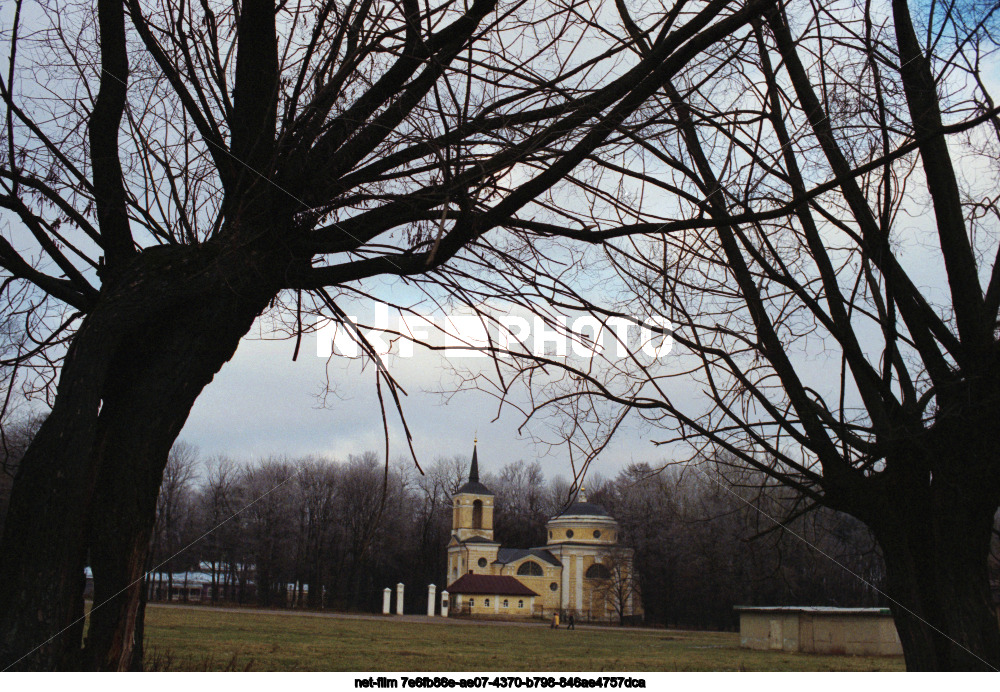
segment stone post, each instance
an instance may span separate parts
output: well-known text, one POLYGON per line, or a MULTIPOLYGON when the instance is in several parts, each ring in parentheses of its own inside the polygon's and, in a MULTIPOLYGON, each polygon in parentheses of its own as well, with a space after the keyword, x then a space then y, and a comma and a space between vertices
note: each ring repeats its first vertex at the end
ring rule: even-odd
POLYGON ((427 615, 432 618, 435 614, 435 606, 436 588, 437 588, 435 584, 430 584, 428 590, 427 611, 427 615))
POLYGON ((386 587, 383 592, 382 615, 390 615, 391 588, 386 587))
POLYGON ((403 615, 404 588, 404 584, 400 582, 396 587, 396 615, 403 615))
POLYGON ((441 592, 441 616, 447 619, 449 610, 449 593, 446 589, 441 592))

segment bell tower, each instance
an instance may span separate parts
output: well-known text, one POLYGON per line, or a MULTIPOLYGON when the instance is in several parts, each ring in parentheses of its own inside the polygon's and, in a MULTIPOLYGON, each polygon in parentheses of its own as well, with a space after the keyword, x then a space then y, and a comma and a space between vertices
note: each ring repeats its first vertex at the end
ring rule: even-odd
POLYGON ((476 536, 493 542, 493 523, 494 495, 479 479, 477 444, 476 439, 469 472, 468 481, 458 489, 453 499, 453 534, 461 543, 476 536))

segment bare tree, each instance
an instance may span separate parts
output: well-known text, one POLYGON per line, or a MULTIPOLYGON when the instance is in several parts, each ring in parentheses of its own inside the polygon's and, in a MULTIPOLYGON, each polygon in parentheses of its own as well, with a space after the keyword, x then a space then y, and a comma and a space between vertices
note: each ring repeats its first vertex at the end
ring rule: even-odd
POLYGON ((167 574, 168 594, 172 588, 172 575, 184 561, 189 560, 189 556, 183 556, 179 563, 177 553, 184 545, 184 533, 190 524, 192 497, 199 464, 196 447, 179 440, 171 449, 163 473, 162 481, 156 507, 156 519, 153 530, 151 558, 160 570, 167 574))
POLYGON ((231 576, 234 570, 232 545, 238 528, 238 511, 243 508, 237 506, 238 482, 236 466, 223 456, 211 460, 202 486, 198 503, 200 511, 200 532, 205 535, 203 543, 199 548, 199 552, 208 564, 211 572, 211 601, 216 604, 226 586, 231 586, 231 576))
MULTIPOLYGON (((0 90, 4 106, 0 203, 18 223, 18 239, 0 239, 0 264, 9 280, 32 287, 46 313, 32 358, 59 375, 51 412, 25 456, 13 493, 0 556, 0 660, 5 666, 128 669, 141 654, 130 631, 141 598, 138 586, 166 456, 200 392, 229 359, 259 314, 281 309, 297 337, 310 310, 344 321, 340 297, 366 294, 365 279, 389 275, 439 294, 469 295, 477 269, 516 262, 546 235, 517 220, 532 217, 536 200, 607 142, 620 124, 691 60, 759 15, 770 0, 681 2, 647 38, 648 54, 629 53, 630 42, 598 32, 599 51, 579 49, 597 30, 575 3, 481 0, 424 5, 411 0, 203 3, 106 0, 40 7, 29 35, 21 24, 22 0, 15 0, 13 25, 3 30, 9 63, 0 90), (100 608, 92 611, 87 648, 80 658, 83 607, 78 582, 89 549, 100 608), (46 84, 42 95, 23 86, 38 79, 46 84)), ((398 397, 386 370, 379 368, 376 378, 398 397)))
POLYGON ((253 566, 257 601, 264 606, 286 607, 289 601, 288 586, 294 579, 294 552, 297 512, 290 499, 294 496, 296 471, 288 460, 272 458, 244 468, 243 479, 248 497, 256 499, 244 509, 247 553, 253 566))
POLYGON ((529 464, 520 460, 503 466, 495 476, 486 479, 486 485, 495 493, 494 522, 494 533, 496 540, 507 546, 519 548, 528 548, 544 544, 546 540, 545 524, 554 515, 554 509, 547 496, 544 476, 540 464, 536 461, 529 464))
POLYGON ((12 413, 0 422, 0 469, 0 531, 2 529, 6 514, 14 478, 24 454, 42 422, 43 418, 37 415, 18 416, 12 413))
MULTIPOLYGON (((916 10, 903 0, 885 6, 860 3, 786 3, 753 22, 753 30, 666 83, 641 124, 629 128, 631 163, 605 159, 599 164, 624 176, 620 202, 596 208, 585 231, 554 223, 549 231, 600 246, 608 268, 604 295, 559 288, 557 305, 651 325, 663 317, 673 324, 671 357, 655 361, 635 347, 632 359, 576 367, 549 400, 583 428, 597 429, 587 441, 596 453, 630 410, 666 432, 656 442, 693 450, 689 459, 730 459, 797 493, 798 500, 774 521, 785 522, 819 505, 850 514, 871 528, 885 558, 888 596, 910 669, 995 669, 1000 667, 1000 637, 986 569, 991 531, 1000 500, 1000 449, 993 434, 1000 410, 998 211, 995 198, 1000 120, 981 70, 995 60, 995 4, 933 2, 916 10), (620 289, 626 296, 621 304, 605 298, 620 289)), ((639 51, 657 15, 635 20, 617 5, 639 51)))
POLYGON ((313 608, 323 607, 323 587, 326 582, 327 562, 324 558, 324 550, 333 531, 336 503, 339 497, 339 475, 337 466, 326 460, 309 459, 298 461, 296 479, 299 514, 299 530, 297 580, 307 585, 307 604, 313 608))
POLYGON ((420 568, 419 573, 429 583, 442 584, 447 577, 447 546, 452 527, 452 497, 465 481, 468 461, 456 455, 450 459, 438 458, 416 481, 416 490, 418 497, 416 516, 419 534, 418 547, 415 558, 420 568))
POLYGON ((624 625, 627 618, 635 614, 635 606, 640 600, 641 594, 633 560, 633 551, 623 546, 615 546, 607 551, 590 569, 594 586, 592 592, 595 598, 595 609, 603 615, 602 611, 609 609, 615 614, 620 625, 624 625))

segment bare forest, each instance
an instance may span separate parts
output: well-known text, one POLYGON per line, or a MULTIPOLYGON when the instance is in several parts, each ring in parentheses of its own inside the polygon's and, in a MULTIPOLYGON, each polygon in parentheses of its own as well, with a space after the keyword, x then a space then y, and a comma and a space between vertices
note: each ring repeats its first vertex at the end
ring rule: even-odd
MULTIPOLYGON (((383 589, 404 582, 406 613, 425 613, 428 583, 446 589, 446 546, 451 533, 451 494, 466 481, 468 458, 438 459, 421 476, 402 460, 387 470, 374 451, 341 460, 270 458, 243 464, 224 458, 202 459, 181 442, 171 454, 157 508, 147 586, 149 599, 210 603, 381 612, 383 589), (195 573, 212 584, 193 598, 186 595, 184 579, 195 573)), ((701 471, 670 470, 656 474, 650 464, 633 464, 612 478, 595 477, 587 485, 588 499, 605 507, 622 525, 622 546, 635 550, 638 589, 646 616, 635 624, 704 629, 732 629, 737 625, 733 605, 885 605, 877 590, 884 587, 883 565, 869 532, 858 522, 830 512, 817 512, 779 532, 761 512, 774 513, 752 478, 744 478, 743 490, 701 471)), ((546 479, 536 461, 491 465, 481 479, 496 495, 495 538, 506 547, 536 547, 546 544, 545 523, 566 506, 572 488, 564 478, 546 479)))
MULTIPOLYGON (((557 433, 579 478, 627 420, 641 420, 672 465, 630 470, 599 488, 643 557, 643 587, 653 621, 724 626, 731 606, 762 587, 772 600, 876 598, 759 517, 771 516, 884 584, 910 670, 994 670, 1000 667, 1000 636, 989 564, 1000 495, 1000 337, 1000 165, 1000 111, 993 93, 1000 3, 962 1, 599 0, 237 0, 14 0, 0 8, 0 109, 0 371, 5 377, 3 421, 30 399, 46 416, 28 438, 4 433, 5 473, 16 464, 0 545, 0 664, 26 669, 140 669, 146 570, 202 527, 229 511, 231 498, 263 493, 239 530, 238 566, 253 554, 260 602, 288 602, 288 584, 328 584, 331 602, 357 608, 398 564, 421 564, 431 579, 446 486, 424 489, 407 470, 382 472, 369 455, 334 466, 316 460, 169 468, 168 459, 196 401, 253 330, 288 339, 292 360, 320 317, 350 332, 367 356, 388 447, 390 419, 410 442, 404 393, 344 307, 385 302, 400 316, 430 307, 467 309, 489 324, 516 310, 543 317, 558 330, 567 314, 628 321, 672 340, 675 355, 663 363, 632 342, 617 360, 595 350, 581 362, 505 343, 488 343, 491 368, 467 374, 466 384, 557 433), (84 569, 102 607, 84 617, 84 569), (639 526, 630 507, 656 501, 639 526)), ((532 543, 531 529, 508 513, 512 544, 532 543)), ((554 512, 559 493, 545 489, 532 517, 554 512)))

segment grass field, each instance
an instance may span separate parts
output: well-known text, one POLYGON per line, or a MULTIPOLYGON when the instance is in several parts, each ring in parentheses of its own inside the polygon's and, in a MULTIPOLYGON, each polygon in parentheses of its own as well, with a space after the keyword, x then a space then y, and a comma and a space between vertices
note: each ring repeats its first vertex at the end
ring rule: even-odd
POLYGON ((848 657, 740 650, 736 633, 692 632, 661 630, 552 630, 545 626, 514 626, 450 621, 446 624, 396 621, 391 618, 362 620, 312 616, 302 613, 257 614, 248 612, 148 606, 146 617, 147 667, 156 670, 352 671, 558 671, 865 671, 904 670, 902 657, 848 657))

